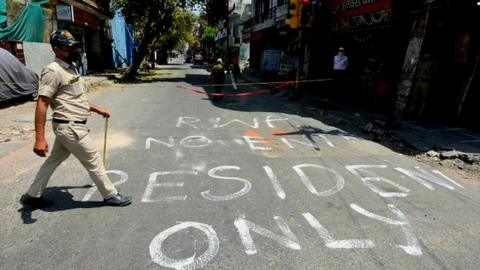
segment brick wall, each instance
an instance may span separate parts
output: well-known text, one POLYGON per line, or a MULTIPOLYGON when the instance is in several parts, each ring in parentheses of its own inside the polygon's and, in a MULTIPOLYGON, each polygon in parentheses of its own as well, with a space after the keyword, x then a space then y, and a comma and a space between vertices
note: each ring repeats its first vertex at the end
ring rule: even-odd
POLYGON ((0 41, 0 47, 10 52, 11 53, 24 64, 25 64, 25 59, 22 42, 10 41, 0 41))

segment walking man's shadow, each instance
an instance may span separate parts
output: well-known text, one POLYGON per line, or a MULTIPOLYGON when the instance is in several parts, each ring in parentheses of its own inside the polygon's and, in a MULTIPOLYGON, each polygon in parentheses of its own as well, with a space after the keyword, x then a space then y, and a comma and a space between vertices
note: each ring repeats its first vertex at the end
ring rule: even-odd
POLYGON ((47 207, 41 207, 43 208, 28 206, 24 206, 18 210, 20 214, 24 224, 31 224, 36 223, 37 219, 32 218, 32 214, 35 210, 39 210, 47 212, 65 211, 66 210, 81 208, 93 208, 102 207, 106 205, 101 201, 77 201, 73 200, 73 195, 68 191, 71 189, 82 189, 91 188, 93 185, 86 185, 82 186, 70 186, 50 187, 46 188, 42 198, 53 202, 47 207))

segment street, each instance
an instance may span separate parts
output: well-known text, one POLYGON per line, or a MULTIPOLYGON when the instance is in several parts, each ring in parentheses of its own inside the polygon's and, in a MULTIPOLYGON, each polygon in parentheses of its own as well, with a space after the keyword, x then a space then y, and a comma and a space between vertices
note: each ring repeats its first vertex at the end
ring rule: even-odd
MULTIPOLYGON (((383 146, 303 113, 302 106, 268 94, 226 97, 221 101, 213 101, 206 96, 189 90, 213 92, 213 88, 196 86, 210 84, 205 67, 176 63, 161 67, 163 77, 142 83, 115 84, 95 93, 90 101, 113 112, 109 122, 107 171, 122 194, 133 196, 133 204, 124 208, 105 207, 99 194, 81 164, 72 156, 58 168, 50 182, 44 197, 55 202, 47 209, 24 209, 17 201, 31 183, 43 160, 32 153, 33 137, 20 141, 0 143, 0 269, 477 269, 480 250, 480 182, 460 178, 427 166, 383 146)), ((92 114, 87 125, 102 150, 104 121, 101 117, 92 114)), ((245 84, 236 92, 228 85, 223 91, 238 93, 260 90, 263 86, 245 84)), ((33 120, 33 111, 15 117, 33 120)), ((54 135, 48 126, 48 143, 53 146, 54 135)))

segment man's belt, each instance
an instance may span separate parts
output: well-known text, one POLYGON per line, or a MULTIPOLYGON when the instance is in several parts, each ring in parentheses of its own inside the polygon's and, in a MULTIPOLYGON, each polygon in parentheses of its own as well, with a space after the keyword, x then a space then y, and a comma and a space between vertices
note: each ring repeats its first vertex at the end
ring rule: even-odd
POLYGON ((54 118, 52 121, 56 123, 62 123, 64 124, 74 122, 72 123, 79 124, 86 124, 87 120, 79 121, 74 121, 59 119, 54 118))

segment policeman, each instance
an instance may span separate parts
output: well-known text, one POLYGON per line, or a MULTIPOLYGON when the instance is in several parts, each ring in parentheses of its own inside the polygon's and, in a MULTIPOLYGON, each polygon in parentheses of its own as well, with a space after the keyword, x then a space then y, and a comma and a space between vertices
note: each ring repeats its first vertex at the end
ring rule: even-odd
POLYGON ((120 195, 106 174, 102 160, 89 134, 89 130, 86 126, 87 119, 92 111, 105 117, 110 117, 110 111, 88 103, 85 92, 85 85, 74 64, 78 57, 77 49, 79 44, 70 32, 63 30, 56 30, 51 34, 50 41, 56 57, 54 61, 46 66, 42 71, 39 85, 38 98, 35 114, 35 125, 36 137, 33 152, 44 158, 50 149, 45 138, 45 129, 46 115, 49 104, 53 112, 52 128, 56 136, 51 153, 39 170, 33 183, 25 194, 21 197, 20 201, 23 205, 41 207, 45 207, 50 204, 41 197, 51 176, 57 167, 72 154, 78 159, 87 170, 91 178, 104 198, 104 204, 114 206, 125 206, 131 204, 131 197, 120 195))
MULTIPOLYGON (((219 57, 216 62, 216 65, 214 65, 211 72, 211 76, 213 81, 215 85, 215 94, 221 94, 224 81, 225 81, 225 71, 223 65, 223 60, 219 57)), ((214 101, 221 100, 223 97, 220 95, 215 95, 213 98, 214 101)))

